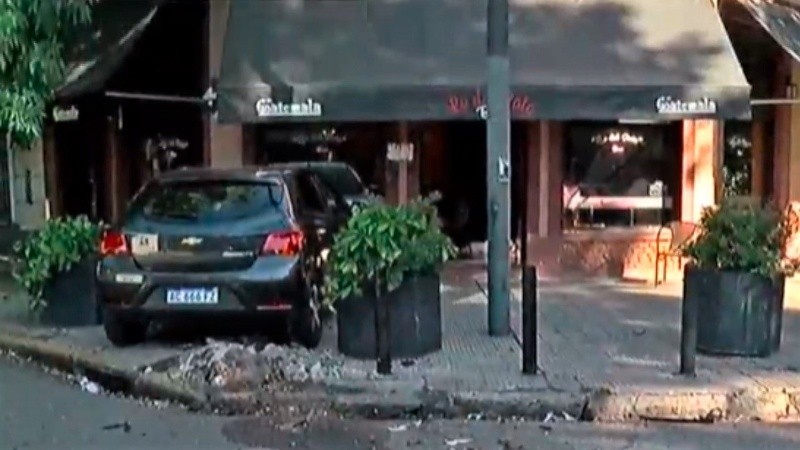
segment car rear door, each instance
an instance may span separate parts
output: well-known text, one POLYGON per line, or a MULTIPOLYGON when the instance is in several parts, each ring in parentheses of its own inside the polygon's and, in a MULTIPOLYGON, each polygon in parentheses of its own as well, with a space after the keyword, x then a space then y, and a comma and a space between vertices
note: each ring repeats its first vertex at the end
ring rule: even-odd
POLYGON ((291 227, 289 209, 285 205, 285 186, 278 180, 259 182, 228 180, 199 180, 195 181, 172 181, 168 183, 157 183, 147 188, 131 207, 123 230, 130 243, 132 255, 137 265, 146 270, 162 272, 214 272, 243 270, 253 265, 269 233, 285 231, 291 227))
POLYGON ((335 192, 327 184, 316 172, 312 176, 326 207, 326 213, 328 216, 330 243, 331 246, 335 234, 345 223, 349 218, 351 214, 351 210, 346 201, 343 197, 335 192))
POLYGON ((307 242, 315 256, 320 256, 324 259, 332 244, 333 234, 336 229, 336 222, 332 220, 331 207, 320 183, 312 171, 302 170, 295 173, 295 183, 298 205, 297 218, 306 236, 307 242))

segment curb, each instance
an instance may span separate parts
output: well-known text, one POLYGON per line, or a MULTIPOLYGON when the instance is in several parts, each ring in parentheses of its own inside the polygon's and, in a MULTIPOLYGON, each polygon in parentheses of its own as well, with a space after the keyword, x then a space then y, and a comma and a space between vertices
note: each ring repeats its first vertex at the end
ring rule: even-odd
POLYGON ((418 392, 406 394, 379 395, 373 394, 349 395, 340 396, 333 400, 331 407, 341 413, 357 417, 382 420, 391 420, 412 417, 425 418, 429 416, 451 419, 465 418, 486 419, 511 418, 522 418, 541 421, 550 416, 565 417, 566 414, 576 420, 581 420, 587 401, 585 396, 536 391, 534 392, 493 393, 459 392, 452 393, 440 392, 418 392))
POLYGON ((175 401, 191 409, 199 410, 207 406, 209 402, 206 396, 198 391, 159 374, 143 373, 133 370, 127 370, 113 367, 102 359, 62 344, 27 336, 4 333, 0 333, 0 349, 13 352, 21 356, 30 358, 49 367, 68 373, 82 373, 89 379, 98 383, 110 391, 120 391, 147 398, 175 401))
POLYGON ((713 391, 684 390, 654 393, 649 392, 615 393, 607 390, 595 392, 590 398, 587 407, 585 419, 601 422, 626 422, 647 420, 660 421, 672 421, 706 423, 723 422, 755 421, 768 423, 800 421, 800 388, 794 389, 754 387, 713 391))
POLYGON ((81 373, 111 391, 123 392, 140 397, 175 401, 193 410, 211 411, 232 414, 256 413, 265 405, 279 402, 297 405, 313 403, 324 403, 343 415, 382 420, 415 417, 474 418, 489 419, 513 417, 540 420, 549 416, 568 417, 577 420, 620 423, 648 420, 708 423, 731 421, 783 422, 800 420, 800 389, 771 389, 759 387, 713 391, 681 390, 658 392, 614 392, 606 388, 583 394, 551 391, 472 392, 414 391, 385 393, 377 392, 344 393, 321 389, 304 390, 300 393, 278 393, 260 397, 250 392, 227 394, 209 392, 172 379, 161 373, 146 373, 114 367, 95 355, 60 343, 7 332, 0 332, 0 348, 34 360, 47 366, 69 373, 81 373))
POLYGON ((365 392, 354 394, 335 393, 317 389, 300 393, 277 393, 261 399, 251 393, 222 394, 204 391, 176 381, 161 373, 142 373, 113 367, 101 359, 66 345, 38 338, 0 332, 0 349, 10 351, 61 371, 82 373, 111 391, 121 391, 140 397, 175 401, 193 410, 214 411, 231 414, 257 412, 261 406, 270 402, 282 402, 292 404, 324 403, 341 414, 371 419, 392 419, 413 416, 425 417, 429 415, 451 418, 482 417, 520 417, 542 420, 549 414, 566 413, 575 418, 580 418, 586 406, 586 397, 569 394, 556 394, 546 391, 495 393, 420 391, 387 394, 365 392))

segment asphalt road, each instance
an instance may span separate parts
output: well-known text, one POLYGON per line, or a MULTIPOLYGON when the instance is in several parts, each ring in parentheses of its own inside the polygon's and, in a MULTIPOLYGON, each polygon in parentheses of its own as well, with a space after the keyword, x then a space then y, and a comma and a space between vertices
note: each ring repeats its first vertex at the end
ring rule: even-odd
POLYGON ((191 413, 176 407, 164 406, 156 408, 131 399, 86 392, 63 378, 45 373, 38 368, 5 359, 0 356, 0 450, 28 449, 67 450, 90 449, 106 450, 193 449, 225 450, 232 449, 283 449, 346 450, 375 449, 452 449, 623 450, 659 450, 663 449, 702 450, 721 448, 728 450, 777 449, 795 449, 800 447, 800 426, 763 426, 753 425, 695 426, 660 424, 620 426, 568 423, 499 423, 479 421, 376 422, 317 418, 309 425, 295 419, 217 417, 191 413))

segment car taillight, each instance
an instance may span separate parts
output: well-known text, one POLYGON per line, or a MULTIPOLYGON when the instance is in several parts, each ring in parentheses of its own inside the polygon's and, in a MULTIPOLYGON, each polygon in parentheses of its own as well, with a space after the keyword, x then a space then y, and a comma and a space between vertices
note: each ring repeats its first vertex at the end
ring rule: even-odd
POLYGON ((302 251, 304 244, 304 234, 300 231, 292 230, 290 231, 278 232, 268 235, 263 245, 261 254, 266 255, 293 256, 298 254, 302 251))
POLYGON ((100 248, 100 252, 102 256, 110 256, 126 254, 129 252, 127 242, 124 234, 117 231, 109 231, 104 232, 101 239, 100 248))

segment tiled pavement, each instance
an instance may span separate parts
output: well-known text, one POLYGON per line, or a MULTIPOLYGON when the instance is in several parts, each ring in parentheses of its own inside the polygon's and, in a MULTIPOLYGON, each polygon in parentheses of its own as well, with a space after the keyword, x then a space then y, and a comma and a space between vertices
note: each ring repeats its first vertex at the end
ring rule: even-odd
MULTIPOLYGON (((655 288, 650 285, 626 283, 609 280, 593 280, 580 283, 554 283, 545 281, 540 285, 539 324, 540 364, 552 388, 571 390, 606 386, 617 392, 658 392, 680 390, 725 391, 756 386, 765 387, 800 388, 800 288, 795 282, 787 285, 781 350, 770 358, 718 358, 698 356, 696 379, 677 376, 680 343, 681 283, 672 283, 655 288)), ((512 324, 519 325, 521 292, 518 286, 513 290, 516 301, 512 304, 512 324)))
MULTIPOLYGON (((524 377, 519 373, 520 348, 505 354, 483 355, 471 346, 451 346, 434 358, 444 358, 451 367, 475 370, 474 379, 486 379, 485 389, 501 390, 505 387, 528 388, 547 387, 557 391, 578 392, 607 387, 616 392, 652 392, 681 391, 728 392, 732 389, 757 387, 796 389, 800 387, 800 280, 787 281, 781 351, 768 358, 719 358, 698 356, 696 378, 678 376, 682 283, 672 282, 655 288, 650 284, 603 279, 568 281, 544 280, 539 285, 539 357, 540 377, 524 377)), ((444 331, 452 333, 447 339, 480 343, 477 348, 493 340, 486 336, 486 297, 480 293, 468 290, 455 300, 443 300, 444 331), (457 308, 468 302, 472 308, 457 308)), ((444 277, 444 281, 468 289, 471 283, 485 291, 485 277, 480 264, 472 262, 450 267, 444 277)), ((518 271, 512 280, 512 328, 517 338, 521 337, 521 293, 518 271)))
MULTIPOLYGON (((547 385, 542 377, 522 376, 520 369, 520 347, 513 335, 502 337, 489 337, 487 333, 486 301, 478 286, 474 284, 456 287, 444 283, 442 293, 442 326, 443 336, 442 351, 414 360, 410 366, 394 360, 392 375, 387 378, 418 388, 424 386, 434 390, 478 392, 506 392, 511 391, 545 389, 547 385)), ((348 359, 345 364, 345 375, 352 383, 356 380, 368 380, 375 369, 375 362, 348 359)), ((335 353, 336 342, 335 329, 331 328, 325 337, 322 347, 335 353)))

